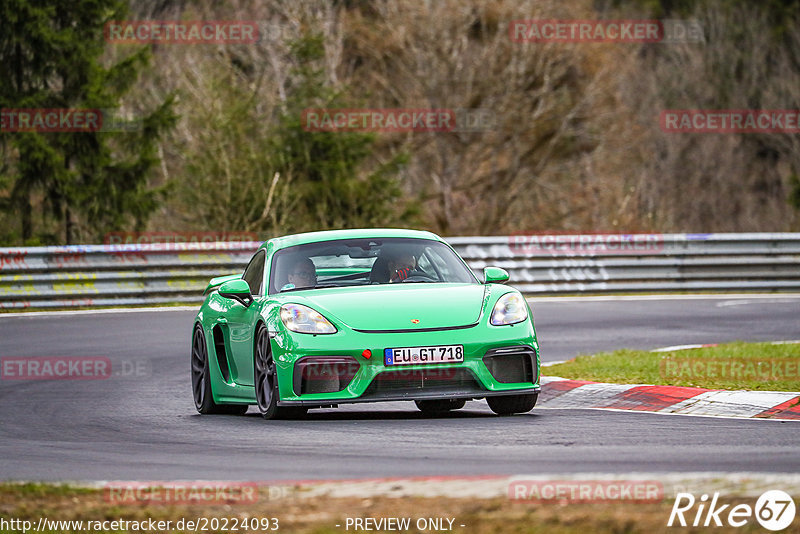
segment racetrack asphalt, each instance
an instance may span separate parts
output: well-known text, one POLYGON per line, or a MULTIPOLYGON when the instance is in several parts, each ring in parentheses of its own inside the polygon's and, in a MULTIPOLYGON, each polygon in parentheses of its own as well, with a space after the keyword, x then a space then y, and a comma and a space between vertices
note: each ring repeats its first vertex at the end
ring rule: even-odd
MULTIPOLYGON (((128 372, 99 381, 0 381, 0 479, 51 480, 282 480, 444 475, 667 472, 800 472, 796 443, 800 437, 800 423, 759 420, 737 420, 539 407, 526 415, 495 418, 483 401, 475 401, 447 418, 424 418, 411 403, 362 404, 312 412, 306 420, 266 422, 252 410, 245 416, 198 416, 193 407, 189 377, 189 345, 193 312, 176 310, 74 315, 0 316, 0 357, 93 356, 110 358, 114 370, 128 372)), ((544 361, 564 360, 578 354, 623 348, 647 349, 687 343, 715 343, 736 340, 761 341, 800 338, 800 295, 704 297, 680 297, 612 300, 602 299, 531 299, 544 361)))

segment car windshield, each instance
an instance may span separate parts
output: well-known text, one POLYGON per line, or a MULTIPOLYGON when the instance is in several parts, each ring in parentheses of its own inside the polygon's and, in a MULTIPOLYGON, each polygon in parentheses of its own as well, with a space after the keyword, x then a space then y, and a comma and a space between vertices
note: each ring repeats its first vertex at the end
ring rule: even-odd
POLYGON ((434 240, 405 238, 374 238, 337 240, 293 246, 277 251, 273 257, 270 278, 270 294, 296 290, 349 286, 400 283, 479 283, 473 273, 453 250, 443 243, 434 240))

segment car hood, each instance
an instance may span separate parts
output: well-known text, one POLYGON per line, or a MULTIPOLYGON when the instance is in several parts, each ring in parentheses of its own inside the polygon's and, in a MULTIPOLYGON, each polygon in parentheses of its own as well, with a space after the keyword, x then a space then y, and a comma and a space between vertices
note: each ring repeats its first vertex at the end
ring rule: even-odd
POLYGON ((304 302, 334 320, 338 320, 355 330, 409 330, 460 327, 478 323, 482 311, 485 297, 485 286, 478 284, 450 283, 410 283, 405 284, 326 289, 304 292, 304 302))

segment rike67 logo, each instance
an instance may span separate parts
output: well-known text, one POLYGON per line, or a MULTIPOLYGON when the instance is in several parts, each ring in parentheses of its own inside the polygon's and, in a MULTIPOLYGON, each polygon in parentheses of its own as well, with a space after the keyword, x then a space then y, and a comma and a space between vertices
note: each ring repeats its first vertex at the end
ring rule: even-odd
POLYGON ((771 531, 781 531, 791 525, 795 517, 796 511, 795 503, 790 495, 780 490, 770 490, 760 495, 753 508, 748 504, 738 504, 731 507, 731 504, 718 504, 719 493, 714 493, 710 503, 708 494, 703 494, 698 501, 693 494, 681 492, 677 494, 668 522, 666 526, 720 527, 724 526, 741 527, 747 524, 754 518, 762 527, 771 531))

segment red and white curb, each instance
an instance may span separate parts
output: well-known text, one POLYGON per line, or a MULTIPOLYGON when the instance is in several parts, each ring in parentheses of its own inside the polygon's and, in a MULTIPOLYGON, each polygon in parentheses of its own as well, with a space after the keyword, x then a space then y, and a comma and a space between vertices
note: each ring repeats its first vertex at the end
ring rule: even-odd
MULTIPOLYGON (((783 420, 800 420, 800 392, 741 391, 717 390, 690 387, 645 385, 622 385, 542 376, 539 384, 543 387, 537 404, 550 408, 578 408, 643 411, 667 414, 783 420)), ((655 349, 650 352, 667 352, 719 346, 713 343, 679 345, 655 349)), ((800 343, 800 340, 773 341, 773 345, 800 343)), ((563 363, 568 360, 543 363, 542 367, 563 363)))
POLYGON ((800 392, 740 391, 713 390, 689 387, 649 385, 624 385, 565 379, 558 377, 541 377, 542 391, 539 397, 539 405, 548 408, 580 408, 643 411, 666 414, 787 420, 800 420, 800 392))

